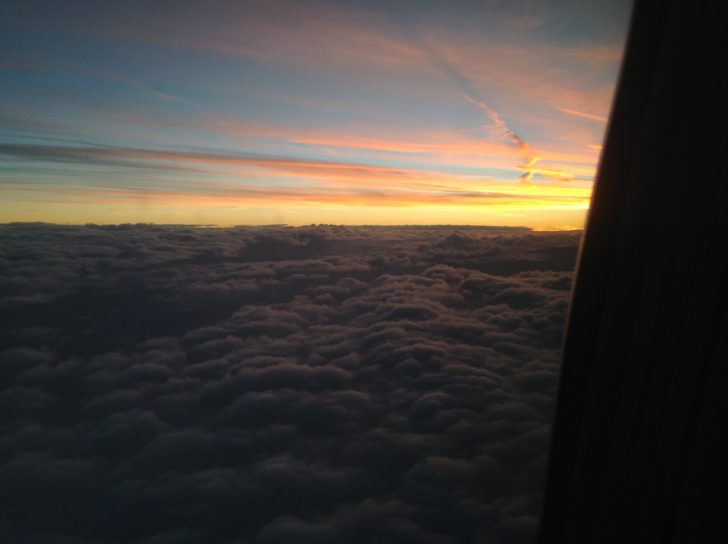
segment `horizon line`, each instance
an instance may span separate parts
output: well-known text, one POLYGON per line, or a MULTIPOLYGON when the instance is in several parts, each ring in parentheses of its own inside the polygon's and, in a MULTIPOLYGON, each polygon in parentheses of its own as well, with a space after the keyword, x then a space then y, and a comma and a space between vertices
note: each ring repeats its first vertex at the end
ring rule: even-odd
POLYGON ((229 225, 196 223, 164 223, 142 222, 102 223, 87 222, 83 223, 68 223, 41 221, 9 221, 0 223, 0 227, 11 226, 20 226, 45 225, 75 227, 115 227, 126 226, 141 227, 145 226, 152 227, 176 227, 222 229, 249 228, 291 228, 324 227, 367 228, 462 228, 473 229, 484 228, 488 229, 525 230, 533 232, 551 231, 555 232, 578 231, 584 230, 584 228, 567 225, 555 225, 539 227, 531 227, 524 225, 488 225, 466 224, 436 223, 429 224, 421 223, 381 224, 347 224, 325 223, 307 223, 295 224, 281 223, 259 224, 233 224, 229 225))

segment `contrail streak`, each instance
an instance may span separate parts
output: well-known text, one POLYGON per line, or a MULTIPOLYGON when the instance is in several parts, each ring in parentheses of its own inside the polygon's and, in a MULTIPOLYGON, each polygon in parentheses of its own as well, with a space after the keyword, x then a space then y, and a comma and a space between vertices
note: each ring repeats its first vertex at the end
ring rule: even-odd
POLYGON ((485 112, 494 124, 494 128, 498 129, 502 135, 506 136, 520 149, 526 151, 530 151, 529 145, 524 141, 512 130, 508 126, 493 108, 484 102, 475 99, 468 94, 464 94, 467 101, 476 106, 485 112))
POLYGON ((506 137, 517 147, 525 162, 516 166, 523 172, 519 177, 522 182, 527 183, 531 181, 534 174, 538 174, 559 179, 563 181, 569 181, 576 178, 573 174, 557 171, 534 168, 535 164, 542 159, 534 153, 529 145, 514 132, 493 108, 483 101, 473 97, 478 94, 469 78, 454 64, 441 55, 437 49, 421 36, 409 25, 401 25, 403 32, 410 36, 411 40, 443 75, 447 78, 457 87, 468 102, 485 112, 494 125, 490 128, 495 128, 501 137, 506 137))
POLYGON ((584 112, 567 108, 559 108, 559 111, 566 114, 586 119, 603 123, 608 123, 608 118, 603 116, 584 112))
POLYGON ((481 100, 477 100, 465 92, 464 95, 465 99, 486 113, 493 123, 493 127, 497 130, 499 134, 508 138, 519 150, 526 160, 526 162, 516 166, 524 172, 518 177, 522 182, 527 183, 532 180, 534 173, 544 173, 533 168, 534 166, 541 158, 535 155, 530 146, 513 131, 493 108, 481 100))

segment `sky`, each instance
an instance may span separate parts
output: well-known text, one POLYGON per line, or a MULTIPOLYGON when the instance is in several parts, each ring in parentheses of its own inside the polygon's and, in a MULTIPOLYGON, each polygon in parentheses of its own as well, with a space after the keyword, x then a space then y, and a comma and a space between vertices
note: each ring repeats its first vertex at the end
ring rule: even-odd
POLYGON ((629 15, 629 1, 453 1, 331 2, 322 1, 142 2, 5 1, 0 8, 0 222, 35 221, 77 224, 143 222, 182 224, 436 224, 523 225, 535 228, 578 228, 583 225, 619 68, 629 15))

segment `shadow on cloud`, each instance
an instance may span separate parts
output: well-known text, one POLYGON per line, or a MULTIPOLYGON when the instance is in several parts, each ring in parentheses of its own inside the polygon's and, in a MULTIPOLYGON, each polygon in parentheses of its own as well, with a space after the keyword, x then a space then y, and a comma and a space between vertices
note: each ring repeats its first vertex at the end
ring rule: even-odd
POLYGON ((0 441, 0 535, 14 542, 174 542, 281 543, 399 542, 405 543, 526 542, 534 539, 567 301, 579 235, 574 233, 533 233, 524 229, 396 227, 273 227, 217 229, 147 225, 66 227, 40 224, 0 225, 1 388, 2 434, 0 441))

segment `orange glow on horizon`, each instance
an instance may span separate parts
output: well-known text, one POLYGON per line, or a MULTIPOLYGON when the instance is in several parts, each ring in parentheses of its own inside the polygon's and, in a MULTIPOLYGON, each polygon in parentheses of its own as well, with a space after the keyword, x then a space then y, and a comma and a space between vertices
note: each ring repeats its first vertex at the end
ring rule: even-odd
POLYGON ((435 224, 460 221, 491 225, 506 219, 527 226, 580 225, 589 200, 612 96, 622 49, 619 9, 594 6, 567 24, 556 6, 545 8, 541 29, 513 27, 509 7, 423 5, 416 17, 403 17, 406 9, 392 5, 255 2, 244 6, 223 2, 220 6, 178 11, 148 10, 139 18, 137 8, 122 3, 90 29, 76 16, 55 17, 47 11, 28 9, 28 20, 12 32, 27 36, 14 45, 30 60, 10 63, 4 71, 3 103, 11 114, 0 138, 0 221, 57 219, 66 222, 133 217, 151 221, 199 222, 201 216, 214 223, 313 222, 357 224, 396 220, 435 224), (53 24, 54 31, 37 40, 38 29, 53 24), (85 96, 74 95, 70 89, 84 89, 85 96), (62 53, 77 46, 77 56, 62 53))

